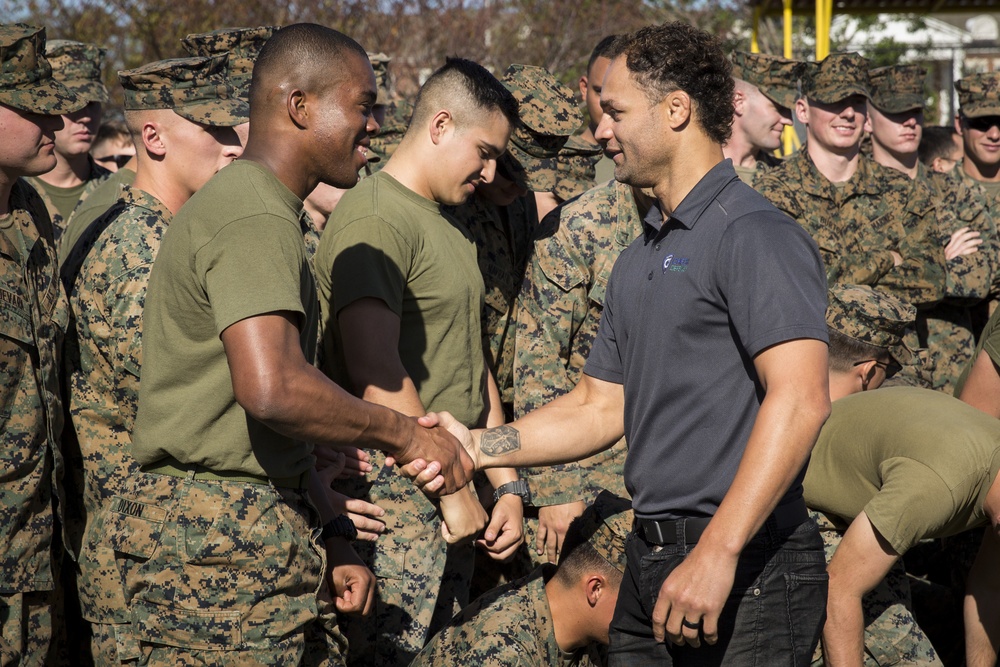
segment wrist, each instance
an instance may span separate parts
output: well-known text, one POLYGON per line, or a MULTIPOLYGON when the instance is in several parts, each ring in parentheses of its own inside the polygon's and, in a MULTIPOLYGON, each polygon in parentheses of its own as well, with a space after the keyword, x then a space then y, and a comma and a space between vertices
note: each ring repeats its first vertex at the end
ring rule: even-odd
POLYGON ((321 533, 321 540, 325 543, 333 539, 342 539, 346 541, 350 541, 356 539, 358 534, 357 528, 348 516, 340 514, 323 525, 321 533))
POLYGON ((494 492, 493 498, 495 503, 500 501, 500 499, 510 495, 516 496, 524 506, 531 503, 531 495, 529 486, 526 480, 519 479, 500 485, 494 492))

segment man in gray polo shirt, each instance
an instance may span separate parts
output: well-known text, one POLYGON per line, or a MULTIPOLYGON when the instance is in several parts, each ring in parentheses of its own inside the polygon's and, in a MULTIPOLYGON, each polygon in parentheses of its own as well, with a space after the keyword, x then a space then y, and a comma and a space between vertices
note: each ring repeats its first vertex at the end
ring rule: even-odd
MULTIPOLYGON (((630 447, 624 473, 638 521, 628 543, 628 564, 611 629, 610 664, 808 664, 823 620, 827 581, 821 541, 814 525, 807 521, 800 490, 803 467, 830 408, 827 370, 826 281, 817 246, 797 224, 740 181, 722 153, 733 113, 730 67, 715 38, 684 23, 666 23, 620 39, 604 82, 601 101, 605 113, 597 135, 614 155, 618 181, 653 190, 659 204, 647 218, 643 235, 621 254, 610 278, 600 330, 579 383, 572 391, 511 424, 468 434, 445 415, 433 415, 464 440, 478 467, 543 465, 578 459, 609 446, 625 434, 630 447)), ((435 474, 433 465, 418 476, 435 474)))

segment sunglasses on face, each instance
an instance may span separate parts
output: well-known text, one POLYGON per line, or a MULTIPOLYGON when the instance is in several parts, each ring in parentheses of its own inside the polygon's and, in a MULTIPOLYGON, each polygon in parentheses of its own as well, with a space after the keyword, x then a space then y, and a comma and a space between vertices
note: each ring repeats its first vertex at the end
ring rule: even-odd
POLYGON ((988 132, 993 126, 1000 127, 1000 116, 982 116, 984 117, 968 118, 964 118, 965 126, 971 129, 982 132, 988 132))
POLYGON ((122 154, 124 155, 110 155, 97 158, 94 158, 95 161, 101 164, 107 165, 113 163, 119 168, 123 167, 134 155, 122 154))

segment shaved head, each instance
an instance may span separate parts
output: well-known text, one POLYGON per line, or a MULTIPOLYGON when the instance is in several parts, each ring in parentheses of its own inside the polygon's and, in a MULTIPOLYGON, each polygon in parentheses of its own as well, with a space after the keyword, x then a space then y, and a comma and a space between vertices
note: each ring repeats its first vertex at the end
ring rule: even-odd
POLYGON ((482 117, 498 113, 506 118, 512 127, 518 120, 518 105, 512 94, 487 70, 480 65, 469 60, 454 58, 449 60, 428 79, 419 92, 409 128, 422 128, 440 110, 447 109, 455 119, 456 125, 462 126, 479 121, 482 117))
POLYGON ((277 31, 262 47, 253 69, 250 91, 251 123, 274 101, 284 104, 284 95, 289 87, 298 88, 308 92, 317 93, 336 87, 342 80, 353 75, 353 68, 345 65, 353 57, 368 62, 368 57, 363 47, 349 37, 335 30, 315 24, 303 23, 288 26, 277 31))

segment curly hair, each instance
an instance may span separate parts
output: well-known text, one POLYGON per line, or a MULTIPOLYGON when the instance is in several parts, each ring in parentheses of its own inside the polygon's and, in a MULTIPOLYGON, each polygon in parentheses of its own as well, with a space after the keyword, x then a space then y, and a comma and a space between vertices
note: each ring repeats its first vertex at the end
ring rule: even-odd
POLYGON ((729 140, 734 113, 733 99, 734 85, 731 73, 732 67, 718 40, 708 33, 683 22, 677 21, 643 28, 633 33, 621 36, 612 49, 614 57, 625 55, 628 70, 653 104, 658 103, 669 93, 680 90, 688 94, 693 101, 694 115, 701 127, 712 140, 724 145, 729 140))

